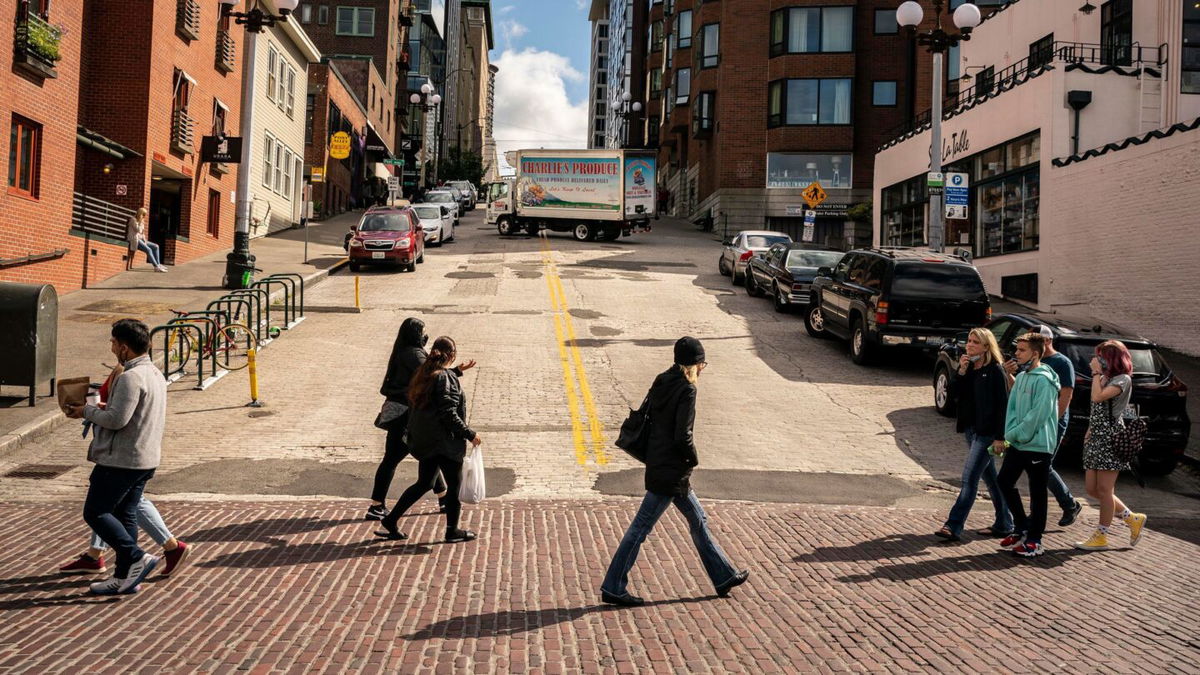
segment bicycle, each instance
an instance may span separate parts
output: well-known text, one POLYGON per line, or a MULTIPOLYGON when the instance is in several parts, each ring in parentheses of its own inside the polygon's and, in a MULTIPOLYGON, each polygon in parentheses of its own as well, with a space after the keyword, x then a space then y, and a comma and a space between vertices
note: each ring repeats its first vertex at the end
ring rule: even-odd
POLYGON ((223 324, 215 318, 192 316, 185 312, 172 309, 176 325, 168 331, 164 353, 163 362, 159 364, 165 375, 170 376, 183 370, 196 353, 200 359, 215 358, 218 367, 231 371, 241 370, 249 365, 248 350, 258 348, 258 340, 249 327, 240 323, 223 324), (196 328, 199 332, 199 338, 192 332, 196 328))

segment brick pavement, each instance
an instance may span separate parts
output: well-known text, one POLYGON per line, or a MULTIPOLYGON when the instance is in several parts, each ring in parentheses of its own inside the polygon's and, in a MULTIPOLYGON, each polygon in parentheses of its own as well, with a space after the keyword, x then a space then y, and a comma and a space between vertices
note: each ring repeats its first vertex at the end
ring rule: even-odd
POLYGON ((1197 545, 1150 531, 1137 549, 1087 554, 1059 549, 1031 563, 995 551, 991 540, 944 546, 925 534, 936 513, 886 508, 707 503, 714 533, 731 558, 752 570, 751 581, 724 600, 713 597, 678 514, 666 515, 631 576, 631 588, 652 602, 642 609, 611 609, 598 603, 596 590, 612 550, 637 501, 616 498, 593 503, 513 500, 466 508, 465 523, 482 534, 474 544, 440 544, 441 517, 424 513, 402 520, 412 543, 375 541, 356 509, 341 503, 161 503, 168 524, 196 548, 188 567, 172 580, 149 580, 135 596, 104 599, 81 596, 86 579, 54 575, 54 566, 82 547, 85 533, 76 506, 0 503, 0 670, 7 672, 294 672, 516 673, 751 672, 1196 672, 1200 601, 1197 545), (30 521, 38 522, 36 537, 26 536, 30 521))

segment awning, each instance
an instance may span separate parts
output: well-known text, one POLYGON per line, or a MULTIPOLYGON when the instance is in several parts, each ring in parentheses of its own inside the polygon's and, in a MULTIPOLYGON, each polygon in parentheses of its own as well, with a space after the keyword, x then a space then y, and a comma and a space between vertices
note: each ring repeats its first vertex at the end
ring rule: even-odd
POLYGON ((373 164, 373 175, 378 178, 387 179, 393 175, 389 169, 388 166, 382 163, 377 162, 373 164))
POLYGON ((125 159, 131 157, 140 157, 141 155, 133 150, 96 132, 92 131, 81 125, 77 125, 77 142, 80 144, 111 156, 117 159, 125 159))

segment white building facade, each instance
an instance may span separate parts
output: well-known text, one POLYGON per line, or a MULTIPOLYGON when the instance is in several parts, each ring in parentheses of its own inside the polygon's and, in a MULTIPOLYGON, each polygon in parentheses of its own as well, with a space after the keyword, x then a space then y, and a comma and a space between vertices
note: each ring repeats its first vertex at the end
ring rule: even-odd
POLYGON ((588 119, 588 147, 593 149, 606 147, 606 140, 608 105, 608 89, 609 27, 607 3, 593 3, 590 18, 592 27, 589 84, 588 119))
MULTIPOLYGON (((1040 310, 1122 324, 1164 344, 1194 354, 1200 351, 1193 337, 1200 326, 1200 277, 1175 270, 1200 256, 1194 201, 1200 193, 1200 3, 1176 0, 1107 0, 1085 13, 1079 3, 1056 0, 1018 0, 984 21, 960 50, 958 72, 971 78, 944 104, 942 171, 964 174, 968 184, 966 217, 946 220, 946 248, 970 250, 989 292, 1040 310)), ((874 242, 884 246, 924 246, 928 241, 929 124, 919 117, 910 130, 886 142, 876 157, 874 177, 874 242)))
POLYGON ((265 30, 256 37, 256 62, 254 128, 247 134, 252 141, 252 200, 250 237, 259 237, 298 225, 302 215, 303 201, 305 134, 308 63, 318 63, 322 56, 297 21, 285 21, 265 30))

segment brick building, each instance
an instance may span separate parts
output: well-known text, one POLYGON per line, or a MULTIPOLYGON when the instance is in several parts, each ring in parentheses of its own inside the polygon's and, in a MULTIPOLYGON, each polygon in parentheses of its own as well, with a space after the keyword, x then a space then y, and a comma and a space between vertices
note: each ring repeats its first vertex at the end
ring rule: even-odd
POLYGON ((311 174, 312 197, 315 218, 324 218, 344 212, 362 200, 361 190, 365 167, 364 141, 368 122, 367 110, 333 62, 327 60, 319 64, 310 65, 308 71, 308 92, 306 106, 304 145, 306 171, 311 174), (328 157, 329 137, 340 131, 350 134, 352 139, 350 156, 341 160, 328 157))
MULTIPOLYGON (((55 3, 51 11, 47 2, 0 3, 0 40, 6 41, 0 52, 0 156, 6 182, 0 194, 0 280, 28 283, 53 283, 60 292, 81 287, 88 273, 100 279, 109 274, 102 270, 88 270, 87 241, 71 228, 72 188, 76 154, 80 152, 76 120, 82 59, 83 11, 77 3, 55 3), (30 29, 43 31, 41 41, 29 40, 30 29)), ((108 264, 124 269, 120 260, 108 264)))
MULTIPOLYGON (((1200 239, 1195 236, 1195 197, 1200 191, 1200 50, 1192 39, 1200 29, 1200 10, 1194 2, 1110 0, 1085 13, 1077 4, 1046 0, 1021 0, 986 18, 963 47, 955 65, 972 80, 945 101, 942 156, 945 171, 962 174, 968 186, 968 212, 946 221, 946 244, 971 251, 989 292, 1041 310, 1078 314, 1126 325, 1169 346, 1195 354, 1195 300, 1200 288, 1193 275, 1179 275, 1178 262, 1200 257, 1200 239)), ((928 197, 925 185, 930 137, 927 119, 921 118, 886 141, 875 161, 875 242, 920 247, 928 241, 928 197)))

